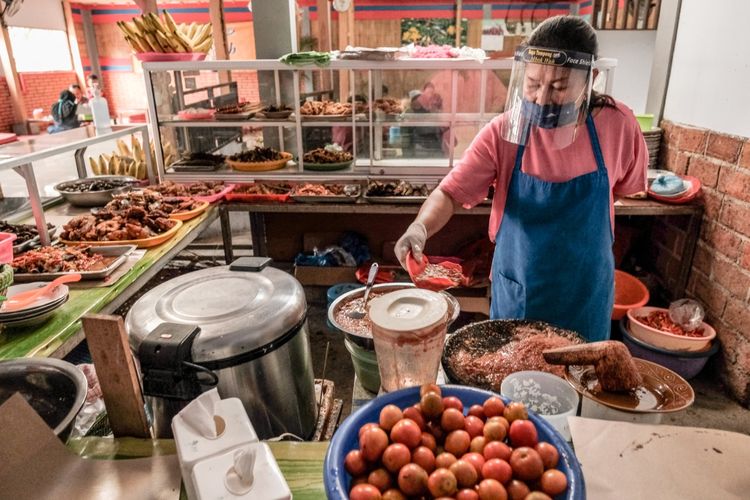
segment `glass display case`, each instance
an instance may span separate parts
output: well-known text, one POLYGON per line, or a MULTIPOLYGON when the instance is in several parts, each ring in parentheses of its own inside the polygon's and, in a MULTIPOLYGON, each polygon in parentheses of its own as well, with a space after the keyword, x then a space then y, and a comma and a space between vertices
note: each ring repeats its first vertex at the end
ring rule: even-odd
POLYGON ((512 60, 462 60, 411 59, 387 61, 336 60, 325 66, 290 66, 274 60, 150 63, 143 65, 149 101, 149 111, 155 139, 157 168, 161 178, 184 182, 210 179, 232 181, 271 179, 311 182, 324 178, 331 180, 400 179, 438 182, 459 159, 480 129, 503 110, 512 60), (229 156, 266 146, 291 155, 291 160, 268 171, 262 156, 247 155, 241 170, 232 162, 221 163, 204 154, 229 156))

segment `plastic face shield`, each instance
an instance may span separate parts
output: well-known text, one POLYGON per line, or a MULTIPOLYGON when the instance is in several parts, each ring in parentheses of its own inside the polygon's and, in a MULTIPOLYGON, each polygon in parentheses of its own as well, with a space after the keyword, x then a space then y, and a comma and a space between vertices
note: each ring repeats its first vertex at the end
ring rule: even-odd
POLYGON ((506 141, 521 145, 527 145, 538 139, 543 146, 558 149, 566 147, 574 141, 578 128, 584 124, 591 92, 594 55, 585 53, 535 47, 520 47, 515 53, 505 110, 506 115, 501 127, 501 135, 506 141))

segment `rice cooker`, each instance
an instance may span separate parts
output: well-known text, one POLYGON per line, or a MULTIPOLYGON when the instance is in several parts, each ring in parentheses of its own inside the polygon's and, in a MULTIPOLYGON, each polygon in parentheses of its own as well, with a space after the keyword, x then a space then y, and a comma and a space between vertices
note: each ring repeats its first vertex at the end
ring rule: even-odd
POLYGON ((287 273, 268 266, 269 258, 243 258, 228 266, 210 268, 185 274, 160 285, 145 294, 133 306, 125 319, 130 345, 139 362, 145 399, 151 408, 156 437, 171 437, 170 419, 201 392, 216 386, 222 398, 236 397, 241 400, 259 437, 264 440, 288 432, 307 440, 313 433, 316 420, 315 390, 306 316, 307 310, 304 292, 300 283, 287 273))

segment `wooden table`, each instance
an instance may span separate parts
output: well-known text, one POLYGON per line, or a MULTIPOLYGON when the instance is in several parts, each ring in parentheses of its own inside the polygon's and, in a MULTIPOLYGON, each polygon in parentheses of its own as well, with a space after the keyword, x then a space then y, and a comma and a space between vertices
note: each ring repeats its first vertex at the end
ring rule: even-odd
MULTIPOLYGON (((163 244, 148 250, 143 258, 112 286, 84 289, 71 289, 67 303, 62 306, 49 321, 39 326, 21 330, 5 330, 0 333, 0 360, 36 356, 62 358, 84 339, 79 320, 84 314, 97 312, 112 313, 154 276, 168 262, 189 244, 217 217, 218 211, 215 207, 210 207, 204 214, 183 224, 176 236, 163 244)), ((59 225, 61 221, 84 212, 64 203, 47 211, 46 216, 54 223, 59 225)))
MULTIPOLYGON (((302 203, 226 203, 220 206, 220 215, 226 262, 231 262, 234 257, 232 247, 232 233, 229 218, 229 212, 245 212, 249 214, 253 251, 255 255, 269 256, 267 233, 267 219, 272 218, 278 228, 280 218, 296 230, 305 226, 305 217, 319 225, 322 218, 330 231, 337 231, 337 221, 343 220, 351 224, 352 217, 356 217, 363 228, 373 226, 386 219, 400 216, 405 219, 402 225, 394 229, 392 224, 388 223, 378 227, 378 231, 389 230, 399 235, 421 208, 421 204, 376 204, 360 199, 357 203, 351 204, 322 203, 318 204, 302 203)), ((678 277, 671 293, 678 299, 684 296, 695 250, 699 237, 704 205, 698 201, 681 205, 670 205, 650 199, 621 199, 615 205, 615 215, 646 217, 681 216, 688 217, 686 236, 678 277)), ((459 209, 454 213, 460 217, 460 222, 451 221, 454 225, 451 230, 461 230, 478 222, 486 227, 486 221, 491 211, 490 204, 481 204, 469 210, 459 209)), ((438 233, 429 241, 451 238, 455 236, 438 233)), ((377 244, 372 247, 379 254, 377 244)), ((458 241, 464 236, 460 234, 458 241)))
MULTIPOLYGON (((326 498, 323 480, 323 462, 329 442, 267 442, 291 490, 295 500, 317 500, 326 498)), ((67 444, 69 449, 83 458, 96 459, 119 459, 145 457, 155 455, 171 455, 176 453, 174 440, 151 440, 128 438, 113 439, 109 438, 90 437, 70 440, 67 444)), ((184 491, 180 498, 185 498, 184 491)))

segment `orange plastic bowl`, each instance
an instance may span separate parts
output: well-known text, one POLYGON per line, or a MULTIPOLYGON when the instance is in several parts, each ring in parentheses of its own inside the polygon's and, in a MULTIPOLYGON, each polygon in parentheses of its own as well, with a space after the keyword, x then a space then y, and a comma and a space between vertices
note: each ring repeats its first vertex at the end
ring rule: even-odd
POLYGON ((615 270, 615 293, 614 304, 611 318, 614 320, 619 320, 626 315, 627 311, 631 309, 641 307, 648 303, 650 296, 648 289, 639 279, 629 274, 619 270, 615 270))

